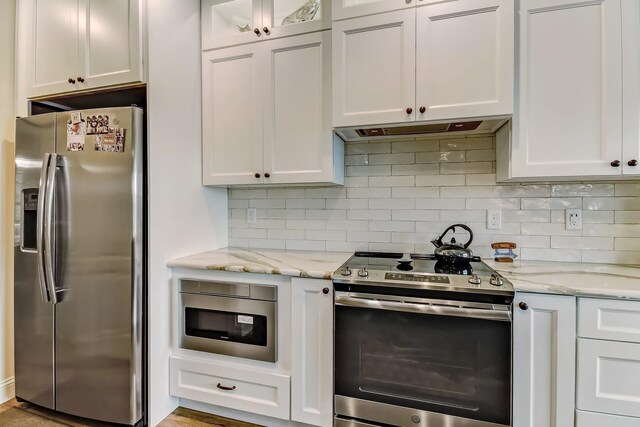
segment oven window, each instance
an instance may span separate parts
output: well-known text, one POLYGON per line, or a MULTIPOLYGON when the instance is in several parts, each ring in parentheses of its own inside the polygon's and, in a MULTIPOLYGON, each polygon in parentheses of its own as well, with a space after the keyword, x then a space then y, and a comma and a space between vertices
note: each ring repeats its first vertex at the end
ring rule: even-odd
POLYGON ((338 395, 508 425, 510 421, 511 347, 511 324, 506 322, 340 306, 336 306, 335 364, 335 388, 338 395))
POLYGON ((267 317, 262 315, 211 310, 191 307, 185 307, 185 334, 189 336, 241 343, 263 346, 267 346, 267 317))

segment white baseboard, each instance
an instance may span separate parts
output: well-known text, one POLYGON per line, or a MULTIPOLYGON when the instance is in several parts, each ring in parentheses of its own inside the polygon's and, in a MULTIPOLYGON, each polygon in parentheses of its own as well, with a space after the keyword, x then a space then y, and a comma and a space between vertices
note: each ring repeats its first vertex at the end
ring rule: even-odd
POLYGON ((3 403, 15 397, 15 377, 11 377, 0 382, 0 403, 3 403))

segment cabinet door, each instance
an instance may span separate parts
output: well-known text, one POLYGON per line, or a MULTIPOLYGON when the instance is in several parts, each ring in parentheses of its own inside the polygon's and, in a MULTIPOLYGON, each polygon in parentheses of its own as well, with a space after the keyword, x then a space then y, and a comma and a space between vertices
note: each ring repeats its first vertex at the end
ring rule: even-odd
POLYGON ((333 27, 333 127, 402 122, 413 122, 415 118, 415 32, 415 8, 377 15, 334 22, 333 27))
POLYGON ((19 3, 19 13, 29 17, 30 27, 20 34, 27 38, 26 48, 29 53, 28 64, 25 68, 29 84, 28 96, 32 97, 77 90, 77 83, 70 83, 68 79, 75 79, 78 75, 79 57, 78 32, 79 0, 32 0, 19 3))
POLYGON ((331 100, 331 35, 329 30, 301 36, 270 41, 264 46, 268 56, 268 65, 265 69, 267 80, 265 87, 264 108, 264 172, 269 174, 264 183, 297 183, 330 181, 333 174, 333 150, 330 106, 331 100))
POLYGON ((330 0, 263 0, 263 31, 265 40, 292 35, 312 32, 331 28, 331 13, 330 0), (265 26, 268 31, 264 32, 265 26))
POLYGON ((142 60, 140 10, 139 0, 111 0, 107 2, 103 0, 85 0, 81 3, 80 14, 80 28, 84 29, 80 42, 80 66, 78 84, 80 89, 91 88, 142 81, 142 60))
POLYGON ((309 424, 328 427, 332 425, 333 405, 333 290, 332 281, 292 278, 292 371, 291 416, 292 420, 309 424))
POLYGON ((611 166, 622 160, 622 104, 621 19, 620 0, 522 0, 520 14, 520 33, 519 66, 520 70, 519 111, 514 124, 514 131, 512 177, 552 177, 577 176, 619 175, 623 168, 611 166))
POLYGON ((408 8, 413 8, 418 2, 419 4, 435 1, 433 0, 346 0, 332 0, 331 8, 332 18, 334 21, 358 17, 408 8))
POLYGON ((623 174, 628 175, 640 174, 640 3, 636 0, 622 0, 623 80, 623 160, 623 174))
POLYGON ((513 114, 513 84, 514 62, 513 49, 514 31, 513 0, 460 0, 419 7, 417 11, 416 44, 416 120, 450 119, 513 114), (423 106, 426 112, 421 113, 423 106))
POLYGON ((640 417, 640 386, 637 380, 640 376, 640 344, 579 338, 578 343, 577 397, 577 409, 589 411, 635 417, 640 417))
POLYGON ((264 81, 264 60, 259 44, 248 45, 203 53, 202 63, 203 99, 202 119, 203 127, 203 185, 253 184, 262 182, 262 177, 256 178, 255 174, 262 174, 263 165, 262 138, 262 88, 264 81))
POLYGON ((565 296, 517 293, 514 303, 514 343, 513 366, 514 402, 513 423, 514 427, 565 427, 574 425, 575 389, 576 302, 574 297, 565 296))
POLYGON ((596 413, 576 410, 576 427, 636 427, 640 426, 640 419, 637 418, 623 417, 613 415, 596 413))
POLYGON ((262 0, 201 0, 201 46, 202 50, 207 50, 262 40, 263 35, 262 14, 262 0))

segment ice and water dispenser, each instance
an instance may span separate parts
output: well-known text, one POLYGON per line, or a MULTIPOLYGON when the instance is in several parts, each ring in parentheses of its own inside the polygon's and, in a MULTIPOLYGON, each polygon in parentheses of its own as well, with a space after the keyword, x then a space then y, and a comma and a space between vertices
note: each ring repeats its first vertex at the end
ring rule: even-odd
POLYGON ((21 216, 22 220, 21 235, 21 249, 24 251, 37 251, 37 218, 38 196, 38 188, 30 188, 22 190, 22 209, 21 216))

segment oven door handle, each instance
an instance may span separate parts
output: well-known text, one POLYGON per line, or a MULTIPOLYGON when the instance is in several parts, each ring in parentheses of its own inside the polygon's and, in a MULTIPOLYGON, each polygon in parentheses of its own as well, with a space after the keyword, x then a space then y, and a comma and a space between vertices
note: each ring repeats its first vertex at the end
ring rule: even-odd
POLYGON ((511 322, 512 315, 510 310, 498 310, 486 308, 481 309, 458 306, 437 305, 411 302, 404 302, 401 300, 393 301, 386 299, 380 300, 361 298, 356 298, 337 292, 335 298, 335 305, 340 306, 375 309, 379 310, 405 312, 423 314, 471 318, 489 320, 511 322))

